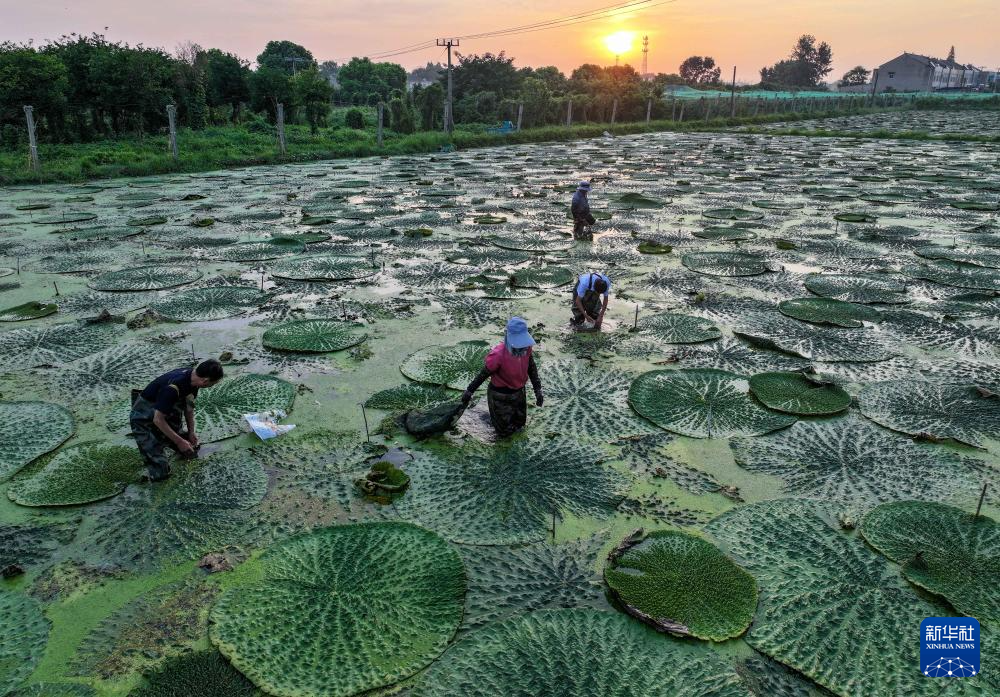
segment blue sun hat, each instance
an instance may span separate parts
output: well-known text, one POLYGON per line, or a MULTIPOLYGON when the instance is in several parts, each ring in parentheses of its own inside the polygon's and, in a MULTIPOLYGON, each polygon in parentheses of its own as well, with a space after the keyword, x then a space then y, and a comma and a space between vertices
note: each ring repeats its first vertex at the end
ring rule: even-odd
POLYGON ((591 188, 590 182, 586 181, 581 181, 578 185, 577 190, 582 191, 589 192, 591 188))
POLYGON ((507 323, 506 330, 505 345, 511 349, 523 349, 532 346, 536 343, 528 331, 528 324, 523 318, 517 317, 513 317, 507 323))

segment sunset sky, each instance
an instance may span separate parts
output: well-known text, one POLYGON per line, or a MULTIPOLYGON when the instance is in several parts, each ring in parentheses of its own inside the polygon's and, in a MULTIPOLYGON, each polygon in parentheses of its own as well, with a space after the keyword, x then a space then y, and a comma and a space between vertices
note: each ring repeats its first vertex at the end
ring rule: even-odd
MULTIPOLYGON (((954 43, 958 60, 994 69, 1000 64, 1000 43, 997 39, 997 0, 960 0, 946 4, 915 0, 794 0, 779 2, 761 0, 679 0, 646 10, 559 29, 463 42, 460 51, 471 53, 506 50, 520 65, 555 65, 567 72, 584 61, 613 65, 614 59, 603 38, 621 30, 650 36, 649 70, 674 73, 682 59, 693 54, 714 56, 728 79, 735 64, 739 81, 757 81, 759 67, 785 57, 799 34, 811 33, 833 45, 835 62, 831 80, 858 63, 870 68, 905 51, 943 56, 954 43)), ((466 0, 280 0, 176 0, 153 2, 146 0, 0 0, 0 40, 41 42, 68 32, 103 32, 111 39, 173 49, 188 39, 206 47, 219 47, 252 61, 269 39, 288 39, 307 46, 319 60, 345 61, 355 55, 373 55, 441 36, 471 34, 541 21, 616 4, 614 0, 470 2, 466 0)), ((444 58, 444 50, 435 48, 389 58, 410 68, 444 58)), ((622 58, 622 62, 641 66, 640 40, 622 58)))

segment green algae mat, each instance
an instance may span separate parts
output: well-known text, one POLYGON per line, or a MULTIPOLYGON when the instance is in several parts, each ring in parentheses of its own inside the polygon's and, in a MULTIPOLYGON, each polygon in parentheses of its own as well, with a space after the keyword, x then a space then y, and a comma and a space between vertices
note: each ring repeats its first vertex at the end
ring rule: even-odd
MULTIPOLYGON (((1000 250, 998 145, 984 142, 862 140, 719 132, 605 137, 573 144, 592 181, 593 241, 575 241, 567 211, 577 181, 559 144, 276 166, 8 190, 0 201, 0 695, 22 697, 320 697, 366 695, 785 697, 943 697, 1000 694, 1000 574, 996 565, 1000 508, 1000 250), (151 484, 130 431, 130 394, 160 374, 213 358, 224 364, 225 379, 197 395, 194 424, 201 446, 197 460, 171 459, 171 477, 151 484), (500 393, 483 385, 460 415, 414 437, 415 414, 455 416, 460 396, 514 315, 527 320, 542 390, 540 406, 528 388, 524 430, 499 442, 490 421, 500 393), (924 616, 968 616, 982 623, 983 671, 952 681, 920 675, 916 633, 924 616), (590 271, 610 276, 610 302, 600 332, 570 326, 573 282, 590 271), (243 416, 265 412, 295 429, 265 442, 249 431, 243 416)), ((961 111, 844 117, 860 131, 914 120, 945 134, 981 127, 961 111)))

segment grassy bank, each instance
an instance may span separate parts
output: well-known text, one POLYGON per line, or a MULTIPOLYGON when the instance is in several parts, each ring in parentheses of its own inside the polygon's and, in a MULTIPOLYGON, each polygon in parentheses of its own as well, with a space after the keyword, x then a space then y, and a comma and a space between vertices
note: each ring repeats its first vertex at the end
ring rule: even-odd
MULTIPOLYGON (((93 179, 173 173, 186 173, 247 166, 383 155, 399 155, 436 152, 450 143, 461 149, 508 144, 569 141, 599 136, 607 130, 619 135, 648 132, 718 130, 735 126, 746 126, 887 111, 883 109, 771 114, 752 117, 693 119, 682 122, 669 120, 610 125, 597 123, 532 128, 505 135, 487 133, 483 127, 456 130, 451 137, 439 132, 424 132, 408 135, 386 133, 381 149, 372 129, 362 131, 339 127, 326 129, 313 136, 305 126, 286 126, 287 155, 283 157, 278 153, 275 135, 271 130, 238 126, 213 127, 198 131, 181 130, 178 134, 179 159, 170 158, 166 135, 111 140, 82 144, 40 146, 41 172, 35 173, 29 169, 25 150, 0 150, 0 185, 21 185, 52 182, 76 182, 93 179)), ((828 135, 823 132, 789 129, 789 135, 828 135)), ((994 137, 958 136, 964 140, 998 140, 994 137)), ((895 133, 872 137, 898 137, 895 133)), ((785 131, 768 131, 769 134, 785 134, 785 131)), ((851 132, 848 137, 867 137, 851 132)))

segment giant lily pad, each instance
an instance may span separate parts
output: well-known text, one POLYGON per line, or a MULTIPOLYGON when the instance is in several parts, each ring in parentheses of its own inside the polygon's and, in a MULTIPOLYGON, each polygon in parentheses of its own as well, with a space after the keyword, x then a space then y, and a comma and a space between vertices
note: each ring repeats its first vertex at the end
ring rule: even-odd
POLYGON ((648 197, 640 193, 632 192, 617 195, 611 199, 612 203, 616 208, 629 209, 644 209, 661 208, 666 202, 648 197))
POLYGON ((313 353, 323 353, 343 350, 359 344, 368 337, 359 326, 337 321, 317 319, 296 321, 281 324, 266 331, 262 338, 263 345, 268 348, 286 351, 313 353))
POLYGON ((758 346, 782 351, 811 360, 837 362, 874 362, 886 360, 895 355, 894 351, 875 333, 837 327, 817 327, 787 317, 779 313, 769 312, 747 316, 734 330, 734 334, 758 346))
POLYGON ((491 625, 467 636, 431 666, 415 690, 415 697, 493 697, 497 695, 564 697, 599 695, 606 697, 747 697, 752 694, 742 683, 728 659, 705 647, 666 638, 633 620, 617 614, 585 609, 541 610, 491 625))
POLYGON ((941 260, 947 260, 960 263, 986 267, 1000 270, 1000 252, 990 250, 968 249, 962 249, 932 245, 914 250, 915 254, 928 259, 941 260))
POLYGON ((434 290, 453 288, 470 275, 470 270, 465 266, 442 262, 435 262, 406 267, 397 271, 395 276, 406 285, 413 287, 434 290))
POLYGON ((8 367, 27 368, 45 365, 66 363, 98 352, 113 345, 120 340, 122 328, 111 323, 89 324, 68 323, 45 327, 16 329, 0 333, 0 363, 8 367))
POLYGON ((717 208, 704 211, 703 214, 706 218, 722 220, 743 221, 761 220, 765 215, 758 211, 754 211, 738 208, 717 208))
POLYGON ((779 477, 784 483, 781 491, 797 496, 826 499, 852 511, 863 511, 881 502, 912 498, 940 500, 975 496, 980 480, 979 467, 975 461, 933 445, 916 443, 911 439, 881 428, 853 412, 835 419, 798 422, 788 429, 761 438, 734 438, 730 443, 737 464, 754 473, 779 477))
POLYGON ((301 253, 306 249, 303 241, 290 236, 279 236, 271 239, 233 244, 222 247, 212 255, 216 258, 227 261, 243 262, 262 261, 285 257, 301 253))
POLYGON ((767 259, 758 255, 742 252, 693 252, 682 256, 682 265, 695 272, 708 275, 729 277, 756 276, 772 270, 767 259))
POLYGON ((348 696, 399 682, 427 666, 444 651, 462 618, 465 582, 461 557, 443 539, 424 529, 404 523, 371 523, 328 528, 287 540, 268 549, 256 563, 255 581, 226 591, 212 610, 211 640, 235 667, 268 692, 280 695, 348 696))
POLYGON ((778 308, 781 313, 793 318, 803 321, 821 325, 830 325, 846 328, 860 328, 864 326, 864 322, 877 322, 880 316, 878 311, 866 306, 827 298, 800 298, 780 302, 778 308))
POLYGON ((711 369, 690 369, 686 370, 657 370, 644 373, 634 380, 629 391, 629 402, 637 412, 667 430, 696 438, 725 437, 740 435, 761 435, 790 425, 797 420, 793 416, 771 412, 759 406, 751 399, 747 379, 726 371, 711 369))
POLYGON ((255 309, 265 302, 268 296, 253 288, 231 287, 202 288, 184 291, 167 296, 150 304, 150 308, 159 314, 174 321, 191 322, 211 321, 245 314, 255 309))
POLYGON ((554 288, 566 285, 572 282, 575 276, 572 270, 565 266, 548 264, 548 265, 531 266, 515 271, 511 279, 514 286, 529 288, 554 288))
POLYGON ((1000 270, 945 260, 939 260, 927 264, 915 265, 904 269, 904 273, 912 277, 927 280, 943 285, 971 289, 1000 291, 1000 270))
POLYGON ((920 313, 902 310, 884 313, 884 326, 907 342, 925 349, 943 351, 951 355, 957 354, 975 358, 993 358, 1000 355, 1000 325, 974 325, 952 320, 946 317, 939 319, 920 313))
POLYGON ((771 372, 753 375, 749 381, 751 392, 763 404, 769 408, 786 413, 804 416, 814 416, 834 414, 848 408, 851 402, 851 396, 840 387, 832 383, 821 380, 805 372, 771 372))
POLYGON ((422 453, 406 466, 411 478, 410 491, 394 505, 401 516, 426 525, 454 541, 472 544, 509 544, 542 540, 549 533, 553 517, 565 511, 578 515, 607 517, 620 501, 629 482, 625 476, 601 464, 605 456, 596 449, 565 438, 547 440, 519 440, 488 447, 476 443, 440 454, 422 453))
POLYGON ((2 401, 0 405, 0 482, 4 481, 16 473, 33 460, 55 449, 72 435, 76 427, 72 416, 69 411, 59 405, 42 402, 14 402, 2 401))
POLYGON ((380 268, 374 266, 368 258, 348 257, 329 254, 318 255, 299 256, 277 262, 270 269, 272 276, 292 280, 315 281, 327 281, 348 280, 368 278, 380 272, 380 268))
POLYGON ((844 534, 832 506, 813 501, 781 499, 742 506, 717 518, 705 528, 756 578, 762 590, 758 610, 746 639, 751 646, 844 697, 862 697, 879 694, 936 694, 941 686, 926 681, 919 671, 918 642, 898 641, 898 637, 916 631, 924 617, 948 614, 945 609, 920 599, 883 557, 868 548, 860 539, 844 534), (879 651, 869 649, 877 641, 879 651))
MULTIPOLYGON (((170 368, 191 363, 190 355, 175 345, 146 342, 129 342, 120 344, 64 365, 50 380, 50 384, 47 388, 69 399, 85 393, 92 402, 107 402, 128 393, 129 389, 137 385, 142 386, 170 368)), ((41 375, 47 374, 39 369, 41 375)))
POLYGON ((454 393, 443 387, 427 385, 420 383, 407 383, 407 384, 377 392, 364 403, 365 407, 393 412, 401 412, 438 405, 455 399, 454 393))
POLYGON ((178 266, 140 266, 109 272, 98 276, 88 282, 88 286, 94 290, 119 292, 128 291, 145 291, 160 290, 184 285, 194 282, 200 279, 202 275, 200 271, 190 267, 178 266))
POLYGON ((198 435, 202 442, 212 442, 236 436, 243 432, 241 425, 243 415, 272 410, 289 411, 295 398, 295 387, 290 383, 270 375, 246 374, 233 378, 226 378, 216 386, 200 390, 196 405, 196 426, 198 435))
POLYGON ((638 324, 638 330, 642 335, 651 337, 661 342, 671 344, 681 344, 698 343, 721 338, 721 331, 710 321, 695 317, 674 313, 660 313, 642 317, 638 324))
POLYGON ((940 384, 916 380, 899 380, 870 384, 863 389, 858 397, 861 410, 864 415, 888 428, 912 435, 940 439, 948 438, 977 447, 985 447, 986 441, 1000 439, 1000 395, 966 384, 940 384))
POLYGON ((808 289, 819 296, 854 303, 903 303, 908 300, 905 296, 906 286, 904 282, 894 277, 873 275, 861 276, 826 274, 813 274, 806 277, 805 284, 808 289))
POLYGON ((130 697, 209 697, 258 697, 259 691, 249 680, 216 651, 203 651, 194 653, 188 653, 169 659, 155 672, 146 676, 146 684, 130 693, 130 697))
POLYGON ((485 357, 491 347, 484 341, 466 341, 450 346, 430 346, 413 353, 402 362, 400 369, 403 375, 413 380, 433 385, 442 385, 459 390, 464 389, 484 366, 485 357))
POLYGON ((723 554, 707 540, 679 531, 662 530, 652 532, 640 540, 628 540, 610 556, 604 572, 605 581, 629 613, 663 631, 709 640, 718 641, 741 635, 749 626, 757 604, 757 585, 753 577, 723 554))
POLYGON ((535 252, 553 252, 569 250, 573 245, 573 240, 565 235, 556 232, 532 231, 509 235, 499 236, 492 241, 498 247, 509 250, 535 252))
POLYGON ((128 484, 137 481, 144 470, 144 461, 136 448, 91 441, 73 445, 58 452, 38 468, 33 468, 29 475, 16 478, 7 489, 8 497, 16 503, 25 506, 55 506, 83 504, 114 496, 122 492, 128 484))
POLYGON ((0 593, 0 694, 9 694, 29 677, 44 654, 49 633, 49 622, 45 617, 41 607, 37 601, 22 594, 5 590, 0 593))
POLYGON ((15 306, 0 310, 0 322, 15 322, 36 319, 48 316, 55 313, 58 309, 57 305, 35 301, 32 301, 15 306))

